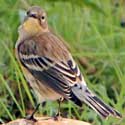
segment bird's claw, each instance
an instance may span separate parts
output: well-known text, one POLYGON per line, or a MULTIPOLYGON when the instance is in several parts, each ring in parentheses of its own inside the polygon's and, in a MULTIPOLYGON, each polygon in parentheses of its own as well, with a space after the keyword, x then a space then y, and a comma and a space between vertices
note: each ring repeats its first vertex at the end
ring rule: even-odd
POLYGON ((38 120, 36 119, 35 119, 33 115, 29 115, 23 118, 26 118, 24 119, 30 120, 36 122, 38 120))
POLYGON ((61 113, 59 111, 57 114, 53 116, 53 118, 55 121, 59 121, 61 118, 61 113))

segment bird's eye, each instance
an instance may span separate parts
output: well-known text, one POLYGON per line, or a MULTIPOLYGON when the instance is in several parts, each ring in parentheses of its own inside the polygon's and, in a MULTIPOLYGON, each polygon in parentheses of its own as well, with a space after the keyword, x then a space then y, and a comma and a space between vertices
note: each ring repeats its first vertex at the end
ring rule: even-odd
POLYGON ((31 14, 30 13, 30 11, 27 11, 27 15, 31 14))
POLYGON ((40 18, 44 21, 45 20, 45 16, 43 16, 40 18))

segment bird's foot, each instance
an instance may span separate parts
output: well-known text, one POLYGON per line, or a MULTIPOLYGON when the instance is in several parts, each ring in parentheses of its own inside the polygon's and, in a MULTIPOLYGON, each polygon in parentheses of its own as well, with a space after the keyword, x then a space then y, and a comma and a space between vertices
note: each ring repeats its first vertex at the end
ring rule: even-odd
POLYGON ((59 111, 57 114, 53 116, 53 119, 56 121, 60 121, 62 119, 61 114, 59 111))
POLYGON ((34 118, 34 115, 27 115, 25 118, 25 119, 30 120, 36 122, 37 122, 37 119, 34 118))

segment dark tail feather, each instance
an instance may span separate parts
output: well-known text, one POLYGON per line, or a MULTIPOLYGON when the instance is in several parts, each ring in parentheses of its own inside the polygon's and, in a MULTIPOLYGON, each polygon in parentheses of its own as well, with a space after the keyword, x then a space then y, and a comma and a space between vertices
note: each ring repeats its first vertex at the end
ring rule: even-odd
POLYGON ((76 96, 75 95, 72 91, 70 95, 70 100, 72 101, 77 105, 81 107, 82 105, 82 101, 76 96))
MULTIPOLYGON (((73 88, 72 89, 72 90, 74 94, 78 99, 79 100, 81 100, 81 102, 84 102, 88 105, 100 115, 101 117, 106 118, 111 115, 115 117, 119 117, 120 118, 122 117, 120 113, 106 104, 100 99, 93 94, 87 87, 85 91, 84 89, 84 91, 79 89, 75 87, 73 88)), ((76 104, 77 100, 75 100, 75 101, 76 105, 77 103, 76 104)), ((73 99, 72 101, 74 101, 73 99)))
POLYGON ((106 118, 110 115, 117 117, 121 117, 120 118, 122 117, 120 113, 106 104, 100 99, 98 97, 91 95, 87 95, 89 96, 85 97, 85 102, 98 113, 101 117, 106 118))

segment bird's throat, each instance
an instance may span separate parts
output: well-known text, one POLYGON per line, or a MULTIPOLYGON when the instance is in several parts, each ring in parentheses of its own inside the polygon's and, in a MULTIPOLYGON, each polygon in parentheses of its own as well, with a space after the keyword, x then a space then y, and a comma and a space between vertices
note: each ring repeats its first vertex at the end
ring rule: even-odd
POLYGON ((29 18, 22 24, 22 28, 26 31, 24 32, 28 32, 26 33, 30 35, 35 35, 40 32, 42 28, 41 27, 39 24, 39 23, 37 19, 29 18))

